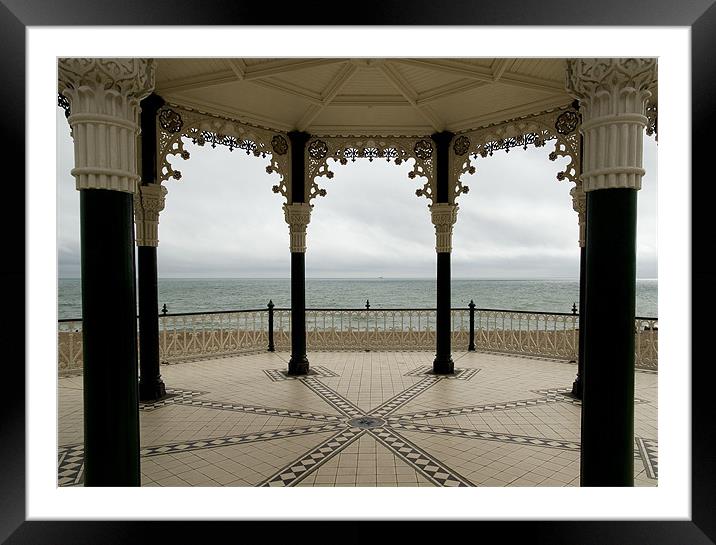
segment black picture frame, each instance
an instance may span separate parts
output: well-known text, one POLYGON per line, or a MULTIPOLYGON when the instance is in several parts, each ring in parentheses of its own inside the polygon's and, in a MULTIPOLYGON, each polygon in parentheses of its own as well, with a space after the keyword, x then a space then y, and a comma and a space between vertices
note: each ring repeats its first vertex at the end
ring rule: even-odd
MULTIPOLYGON (((25 194, 24 178, 25 124, 25 29, 29 26, 110 25, 195 25, 300 24, 450 25, 689 26, 692 32, 692 142, 694 151, 711 143, 708 132, 713 126, 716 97, 716 7, 713 0, 693 0, 685 2, 612 0, 588 3, 547 0, 540 2, 503 1, 490 3, 461 0, 449 4, 425 0, 363 4, 343 13, 335 4, 315 2, 272 5, 272 10, 255 2, 226 1, 170 0, 108 2, 103 0, 0 0, 0 34, 3 38, 3 143, 6 161, 18 170, 5 184, 6 216, 6 266, 2 268, 2 286, 9 287, 3 297, 10 305, 1 315, 3 337, 16 339, 18 326, 25 318, 25 278, 25 238, 12 231, 24 224, 25 194), (19 218, 9 219, 13 211, 19 218)), ((497 532, 503 542, 526 542, 558 544, 602 544, 695 545, 716 543, 716 457, 712 450, 716 431, 712 384, 708 376, 713 360, 705 350, 697 357, 710 333, 709 321, 698 313, 713 309, 715 273, 707 262, 713 243, 710 203, 714 201, 712 153, 704 149, 692 152, 692 178, 699 182, 676 181, 692 194, 692 292, 700 297, 693 307, 692 338, 682 340, 692 345, 692 513, 689 521, 537 521, 451 522, 450 534, 465 540, 460 526, 469 525, 475 539, 489 531, 497 532)), ((25 369, 14 362, 25 360, 24 346, 16 341, 3 344, 21 349, 15 358, 6 356, 4 398, 0 430, 0 540, 9 544, 30 543, 76 544, 149 543, 178 539, 185 542, 200 534, 202 541, 217 539, 227 529, 233 540, 261 532, 268 540, 319 541, 318 527, 298 522, 149 522, 25 521, 25 369)), ((377 535, 408 541, 410 535, 426 535, 425 523, 413 522, 406 526, 375 522, 351 522, 332 532, 329 522, 320 524, 321 535, 348 542, 366 541, 377 535)), ((673 362, 685 366, 691 362, 673 362)))

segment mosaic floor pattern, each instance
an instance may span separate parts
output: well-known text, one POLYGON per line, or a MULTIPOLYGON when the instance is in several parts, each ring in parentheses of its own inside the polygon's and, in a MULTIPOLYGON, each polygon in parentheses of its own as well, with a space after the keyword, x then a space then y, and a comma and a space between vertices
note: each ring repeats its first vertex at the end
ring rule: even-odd
MULTIPOLYGON (((433 355, 426 352, 328 352, 308 354, 314 374, 300 378, 286 376, 288 353, 266 353, 161 366, 169 396, 162 401, 140 404, 142 486, 449 486, 579 486, 580 402, 570 395, 576 365, 557 361, 472 352, 455 354, 456 374, 448 378, 430 374, 433 355)), ((59 378, 59 413, 58 486, 81 486, 83 481, 82 376, 59 378)), ((636 486, 656 486, 658 473, 657 410, 657 374, 636 372, 634 468, 636 486)))

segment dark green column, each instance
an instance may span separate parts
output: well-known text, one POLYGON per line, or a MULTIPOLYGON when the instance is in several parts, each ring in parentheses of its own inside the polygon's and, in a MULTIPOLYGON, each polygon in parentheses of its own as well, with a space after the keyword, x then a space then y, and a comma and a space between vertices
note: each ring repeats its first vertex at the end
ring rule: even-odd
MULTIPOLYGON (((153 401, 166 396, 166 388, 160 373, 158 299, 157 258, 157 246, 141 246, 137 249, 139 329, 139 361, 140 369, 139 398, 143 401, 153 401)), ((165 103, 163 99, 154 93, 141 101, 140 123, 141 127, 141 167, 142 185, 146 185, 156 183, 157 162, 156 157, 156 116, 158 111, 165 103)))
POLYGON ((303 375, 308 373, 309 363, 306 353, 306 333, 305 310, 305 252, 291 252, 291 316, 292 322, 291 355, 288 372, 292 375, 303 375))
POLYGON ((636 271, 636 189, 602 189, 590 192, 587 201, 585 324, 582 418, 581 486, 633 486, 634 454, 634 366, 636 271))
MULTIPOLYGON (((309 363, 306 352, 305 287, 305 249, 295 248, 292 232, 291 271, 291 355, 288 366, 288 373, 292 375, 306 375, 309 370, 309 363)), ((291 149, 291 203, 303 203, 305 199, 305 146, 310 138, 310 134, 298 131, 288 132, 291 149)))
POLYGON ((85 486, 140 486, 138 388, 137 375, 136 304, 134 260, 133 197, 130 193, 97 189, 82 189, 80 195, 82 312, 83 316, 85 486))
POLYGON ((157 246, 138 246, 137 251, 138 283, 139 317, 139 337, 140 369, 139 398, 143 401, 148 401, 160 399, 166 395, 166 389, 160 373, 158 299, 157 270, 157 246))
POLYGON ((586 291, 586 246, 580 247, 580 270, 579 293, 579 321, 578 344, 578 360, 577 358, 578 368, 577 375, 572 387, 572 393, 577 399, 582 399, 583 395, 583 385, 584 343, 585 335, 586 313, 585 295, 586 291))
MULTIPOLYGON (((436 354, 433 364, 433 372, 437 374, 454 374, 454 363, 451 356, 451 251, 443 251, 438 241, 436 276, 436 354)), ((435 203, 448 204, 450 200, 449 175, 449 146, 454 134, 446 131, 431 135, 436 147, 436 164, 435 168, 436 184, 435 203)), ((446 227, 452 230, 452 226, 439 226, 436 222, 436 237, 440 238, 437 234, 437 230, 446 227)))
POLYGON ((451 311, 450 307, 451 297, 451 252, 437 252, 437 302, 436 325, 436 355, 433 364, 433 373, 448 374, 454 373, 454 363, 451 356, 451 311))

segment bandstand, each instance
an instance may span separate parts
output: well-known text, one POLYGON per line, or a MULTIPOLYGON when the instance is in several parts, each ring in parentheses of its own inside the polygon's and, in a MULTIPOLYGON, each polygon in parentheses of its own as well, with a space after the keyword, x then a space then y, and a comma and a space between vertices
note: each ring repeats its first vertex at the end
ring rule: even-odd
MULTIPOLYGON (((336 452, 364 433, 375 433, 382 445, 399 450, 408 424, 392 416, 401 402, 397 395, 369 412, 326 389, 312 365, 311 345, 306 334, 305 267, 312 210, 327 196, 326 179, 348 161, 379 160, 410 165, 417 198, 425 198, 435 233, 437 299, 432 366, 410 395, 456 375, 451 334, 451 238, 459 216, 458 198, 469 191, 464 179, 495 153, 544 146, 547 159, 566 158, 566 167, 555 174, 555 183, 570 184, 580 256, 578 362, 571 394, 581 402, 581 440, 571 451, 579 452, 580 486, 634 486, 636 204, 643 174, 643 135, 657 135, 657 64, 655 59, 353 59, 331 58, 293 59, 60 59, 59 63, 59 102, 66 112, 75 146, 74 175, 81 205, 83 402, 84 412, 83 457, 85 486, 140 486, 140 407, 159 407, 173 385, 165 384, 161 374, 157 282, 159 219, 173 184, 180 182, 179 160, 191 160, 185 144, 221 146, 267 159, 266 172, 279 174, 280 181, 270 189, 281 195, 289 236, 291 268, 290 351, 284 379, 299 381, 331 403, 345 420, 343 428, 325 416, 320 432, 333 432, 336 452)), ((440 485, 469 486, 469 481, 422 456, 415 446, 417 465, 440 485)), ((265 485, 289 485, 321 461, 316 454, 265 480, 265 485)))

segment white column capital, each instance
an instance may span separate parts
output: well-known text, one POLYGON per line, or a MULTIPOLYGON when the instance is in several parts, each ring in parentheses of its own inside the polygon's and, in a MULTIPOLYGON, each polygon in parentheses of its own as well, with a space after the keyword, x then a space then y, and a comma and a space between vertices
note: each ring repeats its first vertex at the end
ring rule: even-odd
POLYGON ((583 189, 582 183, 579 183, 570 190, 570 194, 572 197, 573 210, 578 213, 579 235, 579 244, 580 248, 585 247, 586 239, 586 194, 583 189))
POLYGON ((139 101, 153 91, 155 79, 155 63, 153 59, 121 58, 63 58, 58 61, 59 75, 58 79, 59 93, 68 99, 70 106, 68 121, 72 129, 75 151, 75 167, 72 171, 78 189, 103 189, 135 193, 139 179, 137 164, 137 136, 139 132, 139 101))
POLYGON ((148 184, 138 186, 138 190, 134 195, 134 210, 136 229, 136 242, 137 246, 158 246, 158 230, 159 216, 165 205, 165 197, 167 193, 167 188, 160 184, 148 184))
POLYGON ((644 171, 642 164, 644 130, 647 125, 646 104, 657 81, 657 62, 655 58, 622 58, 612 59, 595 58, 591 59, 567 59, 567 90, 579 100, 582 117, 583 151, 582 176, 585 191, 616 188, 640 189, 644 171))
POLYGON ((457 204, 442 203, 435 203, 430 206, 432 223, 435 227, 436 237, 436 250, 438 253, 451 252, 452 246, 451 244, 452 240, 453 227, 457 219, 457 214, 459 207, 457 204))
POLYGON ((289 226, 290 240, 290 246, 291 252, 296 252, 305 253, 306 249, 306 234, 307 226, 310 222, 310 218, 312 207, 309 203, 293 203, 291 204, 284 204, 283 207, 286 222, 289 226))

